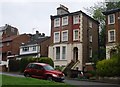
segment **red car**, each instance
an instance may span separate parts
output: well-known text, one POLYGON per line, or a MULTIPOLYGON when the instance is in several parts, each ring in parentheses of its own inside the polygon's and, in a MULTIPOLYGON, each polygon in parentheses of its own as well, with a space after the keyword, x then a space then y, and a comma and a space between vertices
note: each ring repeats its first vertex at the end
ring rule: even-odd
POLYGON ((29 63, 24 71, 24 76, 27 77, 39 78, 44 79, 50 80, 53 81, 51 80, 56 81, 63 81, 65 76, 64 75, 62 72, 56 70, 55 71, 53 67, 47 64, 43 63, 30 63, 30 65, 29 63))

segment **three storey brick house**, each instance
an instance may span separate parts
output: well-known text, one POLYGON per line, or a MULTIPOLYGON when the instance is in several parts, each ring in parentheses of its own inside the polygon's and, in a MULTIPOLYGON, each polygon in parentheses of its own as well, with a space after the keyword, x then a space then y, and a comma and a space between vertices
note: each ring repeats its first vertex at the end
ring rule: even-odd
POLYGON ((51 43, 49 47, 49 57, 51 57, 53 59, 55 67, 60 66, 66 67, 68 65, 72 63, 70 62, 74 62, 74 63, 71 68, 74 69, 77 67, 80 70, 82 70, 84 66, 91 65, 92 63, 92 58, 93 56, 98 54, 98 38, 99 26, 99 22, 95 20, 83 12, 82 11, 78 11, 70 13, 68 10, 68 8, 62 5, 59 5, 61 6, 57 8, 57 15, 53 16, 51 16, 51 43))
POLYGON ((106 58, 109 59, 111 57, 115 50, 112 50, 113 46, 114 48, 115 46, 120 44, 120 8, 116 8, 116 9, 109 10, 105 12, 102 13, 106 16, 106 58))

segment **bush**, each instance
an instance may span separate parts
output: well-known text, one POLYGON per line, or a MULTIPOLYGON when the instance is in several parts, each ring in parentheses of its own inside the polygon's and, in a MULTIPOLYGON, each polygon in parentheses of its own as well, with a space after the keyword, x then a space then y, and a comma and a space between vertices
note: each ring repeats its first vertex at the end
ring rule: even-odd
POLYGON ((111 58, 111 59, 99 61, 96 66, 97 70, 97 73, 98 75, 103 77, 106 76, 110 77, 111 76, 120 76, 119 69, 120 71, 119 61, 118 63, 118 58, 111 58))
POLYGON ((20 71, 23 72, 25 68, 28 64, 33 62, 46 63, 52 66, 54 66, 54 64, 51 58, 45 57, 37 58, 29 57, 25 57, 27 58, 22 58, 20 62, 20 71))
POLYGON ((19 71, 19 65, 20 61, 19 60, 15 60, 11 59, 10 61, 9 59, 9 71, 19 71))
POLYGON ((45 63, 51 65, 53 67, 54 67, 54 63, 52 59, 47 57, 42 57, 40 58, 39 58, 38 62, 43 63, 45 63))
POLYGON ((20 61, 20 71, 23 72, 26 67, 29 63, 37 61, 36 60, 36 58, 30 57, 25 57, 26 58, 22 58, 20 61))

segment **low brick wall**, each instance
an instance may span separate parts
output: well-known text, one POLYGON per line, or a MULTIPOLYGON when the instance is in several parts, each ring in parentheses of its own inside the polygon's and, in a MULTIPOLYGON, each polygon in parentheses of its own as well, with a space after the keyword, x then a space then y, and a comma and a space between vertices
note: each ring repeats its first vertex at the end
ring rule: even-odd
POLYGON ((103 82, 108 82, 113 83, 120 84, 120 77, 99 77, 99 80, 103 82))

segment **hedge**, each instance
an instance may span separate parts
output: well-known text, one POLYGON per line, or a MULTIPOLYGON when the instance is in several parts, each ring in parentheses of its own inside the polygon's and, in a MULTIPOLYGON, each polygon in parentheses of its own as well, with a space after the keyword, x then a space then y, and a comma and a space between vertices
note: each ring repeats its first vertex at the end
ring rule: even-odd
POLYGON ((20 62, 20 71, 23 72, 25 68, 28 64, 33 62, 46 63, 52 66, 54 66, 54 63, 51 58, 45 57, 36 58, 30 57, 25 57, 27 58, 22 58, 20 62))
POLYGON ((99 61, 96 66, 97 70, 96 70, 98 75, 103 77, 106 76, 110 77, 115 76, 120 76, 120 66, 118 60, 118 58, 111 58, 111 59, 99 61))

